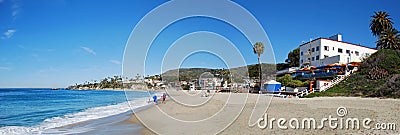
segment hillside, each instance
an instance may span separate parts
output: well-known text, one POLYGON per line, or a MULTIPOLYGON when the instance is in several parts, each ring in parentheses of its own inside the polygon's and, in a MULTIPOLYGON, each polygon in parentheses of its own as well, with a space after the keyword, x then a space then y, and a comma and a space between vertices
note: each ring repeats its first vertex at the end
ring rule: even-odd
MULTIPOLYGON (((215 75, 218 74, 222 77, 228 80, 232 79, 236 82, 242 82, 244 77, 245 78, 258 78, 258 64, 255 64, 251 65, 233 68, 231 70, 225 69, 219 69, 197 68, 185 68, 170 70, 165 72, 161 75, 163 79, 163 80, 172 81, 176 81, 176 77, 179 70, 179 78, 182 82, 182 80, 189 81, 194 80, 199 78, 201 74, 205 72, 209 72, 215 75), (229 74, 232 74, 233 77, 231 79, 229 74)), ((263 78, 264 78, 275 73, 276 69, 274 64, 261 64, 264 75, 263 73, 263 78)))
MULTIPOLYGON (((239 83, 244 82, 244 79, 249 77, 253 79, 258 78, 258 64, 251 65, 233 68, 231 70, 225 69, 220 69, 198 68, 183 68, 171 70, 167 71, 160 75, 151 76, 145 78, 152 78, 157 80, 160 79, 167 82, 174 82, 178 80, 177 76, 179 70, 179 81, 193 81, 199 79, 201 75, 206 72, 209 72, 214 75, 219 75, 215 77, 221 77, 229 82, 233 81, 239 83)), ((72 85, 67 87, 67 89, 114 89, 118 88, 121 89, 126 88, 130 88, 130 85, 125 85, 121 83, 123 79, 119 76, 112 77, 108 77, 103 79, 99 82, 93 81, 95 82, 90 82, 86 81, 85 83, 72 85)), ((262 64, 263 78, 266 78, 275 73, 276 69, 274 64, 262 64)))
POLYGON ((386 49, 382 49, 373 54, 368 58, 362 62, 360 66, 360 70, 345 80, 341 82, 337 85, 324 92, 314 93, 307 96, 307 97, 324 96, 351 96, 374 97, 396 98, 400 98, 400 51, 386 49))

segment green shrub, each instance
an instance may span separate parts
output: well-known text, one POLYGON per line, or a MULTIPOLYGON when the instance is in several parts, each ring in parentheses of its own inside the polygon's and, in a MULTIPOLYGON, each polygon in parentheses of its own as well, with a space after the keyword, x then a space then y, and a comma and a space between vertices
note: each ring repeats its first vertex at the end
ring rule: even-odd
POLYGON ((296 87, 302 87, 307 86, 309 85, 309 81, 303 81, 305 82, 298 80, 294 80, 292 76, 289 74, 287 74, 281 77, 278 77, 277 80, 279 82, 283 85, 281 86, 296 87))

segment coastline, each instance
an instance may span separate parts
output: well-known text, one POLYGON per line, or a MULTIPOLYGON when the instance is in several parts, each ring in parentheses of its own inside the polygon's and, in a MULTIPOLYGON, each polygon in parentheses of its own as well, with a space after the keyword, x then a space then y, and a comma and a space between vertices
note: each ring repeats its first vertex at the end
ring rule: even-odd
MULTIPOLYGON (((88 91, 68 90, 62 90, 56 91, 45 88, 28 88, 26 89, 8 89, 2 90, 2 96, 16 97, 14 98, 3 98, 3 101, 9 103, 1 105, 3 109, 8 110, 1 113, 3 120, 0 129, 0 134, 37 134, 49 132, 58 132, 57 128, 68 129, 71 133, 84 132, 89 130, 80 128, 80 126, 89 127, 94 129, 99 127, 96 125, 108 125, 105 123, 99 121, 104 121, 110 117, 117 116, 123 120, 129 118, 128 113, 125 119, 119 115, 131 111, 131 108, 139 109, 143 106, 146 106, 148 99, 147 92, 141 92, 133 91, 129 92, 117 91, 98 91, 92 90, 88 91), (129 96, 129 102, 127 102, 126 95, 128 92, 129 96), (24 102, 28 100, 29 102, 24 102)), ((114 123, 115 121, 111 120, 106 123, 114 123)))
MULTIPOLYGON (((206 132, 193 132, 195 128, 203 129, 213 127, 224 128, 220 122, 225 120, 220 117, 216 117, 215 123, 208 124, 197 127, 191 127, 188 125, 178 125, 178 131, 175 130, 171 131, 164 127, 175 125, 167 121, 165 116, 163 117, 162 113, 158 112, 159 108, 168 114, 175 118, 183 120, 190 121, 207 118, 218 112, 223 106, 240 106, 236 103, 226 105, 224 99, 247 95, 246 93, 218 93, 207 98, 200 95, 201 93, 192 92, 184 93, 180 91, 171 91, 170 95, 175 98, 167 97, 166 103, 140 105, 140 103, 145 103, 148 99, 138 99, 139 102, 133 102, 132 107, 135 108, 133 111, 129 109, 124 112, 96 119, 92 119, 71 124, 55 128, 45 129, 39 132, 46 134, 112 134, 137 134, 150 135, 158 133, 167 134, 185 134, 189 133, 198 134, 213 134, 206 132), (202 105, 194 107, 186 107, 181 104, 175 102, 178 97, 190 101, 195 101, 198 99, 209 99, 202 105), (145 121, 150 118, 153 121, 145 121), (156 132, 150 129, 156 129, 156 132), (147 126, 142 123, 143 121, 147 126)), ((360 98, 362 97, 326 97, 304 98, 272 98, 270 105, 267 112, 269 118, 306 118, 310 117, 314 118, 319 122, 320 118, 325 118, 331 115, 338 118, 336 112, 339 107, 346 107, 348 111, 347 117, 370 118, 379 122, 390 122, 398 124, 396 130, 369 130, 331 129, 326 125, 324 129, 288 129, 284 130, 277 128, 276 122, 273 129, 260 129, 257 125, 252 127, 248 126, 249 117, 259 94, 248 94, 247 101, 240 115, 235 119, 231 125, 222 130, 219 134, 327 134, 331 133, 344 134, 399 134, 400 114, 400 99, 360 98)), ((229 116, 237 111, 228 110, 226 112, 229 116)), ((113 109, 116 109, 127 105, 127 104, 113 109)), ((259 97, 267 97, 264 94, 259 97)))
MULTIPOLYGON (((318 120, 328 116, 328 115, 337 116, 337 108, 343 106, 347 108, 349 114, 345 117, 351 117, 370 118, 378 122, 391 122, 400 125, 400 107, 400 99, 394 99, 365 98, 355 97, 318 97, 316 98, 286 99, 280 98, 273 98, 267 112, 269 117, 280 118, 286 118, 288 119, 293 117, 300 118, 312 117, 318 120)), ((284 130, 275 128, 273 129, 265 128, 267 129, 260 129, 257 125, 252 127, 248 126, 248 122, 255 100, 256 94, 250 94, 248 100, 248 101, 239 117, 228 127, 218 134, 301 134, 328 134, 333 132, 339 134, 400 134, 398 127, 394 130, 382 130, 362 129, 358 130, 344 129, 332 129, 326 126, 322 129, 288 129, 284 130)), ((192 112, 184 110, 171 100, 168 100, 165 104, 156 105, 166 112, 172 113, 176 117, 183 118, 192 112)), ((140 111, 135 114, 131 114, 131 117, 124 122, 129 123, 133 123, 145 127, 140 130, 140 134, 149 135, 156 134, 147 128, 138 120, 137 115, 139 115, 155 112, 156 108, 155 106, 151 106, 143 110, 140 111)), ((163 126, 160 121, 149 124, 155 124, 151 127, 158 127, 164 133, 175 133, 175 131, 170 132, 162 127, 163 126)), ((193 133, 193 131, 185 127, 179 128, 179 133, 193 133)), ((203 109, 200 113, 214 112, 217 108, 213 107, 209 107, 209 109, 203 109)), ((217 106, 215 101, 211 101, 208 103, 215 104, 212 106, 217 106)), ((224 94, 215 94, 216 97, 224 94)), ((217 125, 206 125, 209 126, 219 126, 217 125)), ((203 134, 194 132, 194 134, 203 134)), ((163 118, 159 118, 161 122, 163 118)))
POLYGON ((96 119, 89 120, 71 124, 55 128, 44 130, 46 131, 44 131, 40 133, 51 134, 71 134, 69 133, 78 134, 95 134, 99 135, 116 134, 140 134, 141 130, 145 128, 145 127, 140 124, 129 122, 127 122, 127 119, 130 119, 133 114, 134 116, 134 113, 139 112, 148 108, 152 107, 152 104, 146 104, 146 105, 138 107, 133 110, 129 110, 125 112, 118 114, 96 119))
POLYGON ((107 91, 131 91, 146 92, 151 92, 149 91, 154 92, 162 92, 166 91, 161 89, 153 90, 149 90, 133 89, 127 89, 115 88, 117 89, 111 88, 106 88, 102 89, 64 89, 67 90, 75 90, 79 91, 92 90, 107 91))
MULTIPOLYGON (((98 119, 89 120, 60 127, 52 129, 46 132, 53 133, 69 133, 71 132, 75 134, 97 134, 101 135, 114 134, 141 134, 141 130, 146 128, 143 125, 125 121, 131 118, 131 116, 138 112, 150 108, 155 105, 147 102, 148 97, 142 97, 144 98, 132 99, 123 103, 127 105, 130 105, 130 109, 128 111, 118 114, 98 119), (135 103, 146 103, 147 103, 143 105, 135 103), (84 128, 89 128, 86 132, 84 128), (135 108, 132 110, 131 109, 131 107, 135 108), (74 131, 78 129, 80 131, 74 131)), ((137 90, 131 89, 127 91, 148 92, 144 90, 137 90)), ((116 89, 113 90, 105 89, 103 90, 116 91, 124 91, 126 90, 116 89)), ((155 93, 159 98, 161 95, 160 91, 155 91, 155 93)))

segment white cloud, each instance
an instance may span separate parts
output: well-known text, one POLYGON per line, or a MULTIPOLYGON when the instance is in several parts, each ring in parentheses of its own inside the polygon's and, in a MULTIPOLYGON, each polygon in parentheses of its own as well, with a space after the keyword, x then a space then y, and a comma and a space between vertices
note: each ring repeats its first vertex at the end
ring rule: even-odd
POLYGON ((12 13, 12 16, 15 17, 17 16, 19 11, 18 10, 14 10, 12 13))
POLYGON ((31 48, 21 45, 17 45, 18 48, 31 51, 38 52, 51 52, 56 50, 54 49, 49 49, 51 48, 46 49, 38 48, 31 48))
POLYGON ((3 37, 1 38, 11 38, 14 34, 16 31, 17 30, 10 29, 8 30, 7 31, 3 33, 3 37))
POLYGON ((121 65, 121 62, 117 60, 110 60, 108 61, 117 65, 121 65))
MULTIPOLYGON (((11 14, 13 18, 13 22, 14 21, 17 19, 17 15, 19 14, 21 9, 20 6, 21 8, 20 3, 22 3, 18 0, 11 0, 12 5, 11 8, 11 12, 12 10, 11 14)), ((0 0, 0 4, 1 3, 5 2, 5 0, 0 0)))
POLYGON ((15 21, 17 18, 17 16, 20 11, 20 6, 19 1, 15 0, 12 0, 13 4, 11 8, 12 8, 12 16, 15 21))
POLYGON ((33 51, 44 52, 51 52, 55 50, 53 49, 32 49, 33 51))
POLYGON ((90 48, 86 47, 81 47, 83 50, 93 55, 96 55, 96 52, 90 48))
POLYGON ((11 70, 11 68, 9 67, 0 67, 0 70, 11 70))

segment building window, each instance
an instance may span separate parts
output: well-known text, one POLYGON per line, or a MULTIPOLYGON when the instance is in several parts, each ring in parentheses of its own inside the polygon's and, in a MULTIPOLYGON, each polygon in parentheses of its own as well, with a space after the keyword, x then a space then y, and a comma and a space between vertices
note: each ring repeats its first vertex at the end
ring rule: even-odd
POLYGON ((356 56, 359 56, 359 52, 357 51, 355 51, 356 56))
POLYGON ((324 55, 324 58, 328 58, 329 56, 328 55, 324 55))
POLYGON ((350 50, 346 50, 346 53, 350 54, 350 50))
POLYGON ((303 61, 302 59, 300 63, 303 63, 303 61))
POLYGON ((303 52, 300 52, 300 55, 303 56, 303 52))
POLYGON ((315 48, 312 48, 312 52, 315 52, 315 48))
POLYGON ((332 46, 332 50, 335 50, 334 46, 333 48, 332 46))
POLYGON ((343 49, 339 48, 338 47, 338 52, 341 53, 343 53, 343 49))
POLYGON ((319 51, 320 49, 318 45, 316 48, 316 51, 319 51))
POLYGON ((312 59, 313 62, 315 60, 313 56, 312 59))
POLYGON ((324 46, 324 50, 327 51, 329 51, 329 46, 324 46))
POLYGON ((320 59, 318 54, 316 57, 316 60, 319 60, 320 59))
POLYGON ((365 56, 368 57, 371 55, 369 53, 365 53, 365 56))

